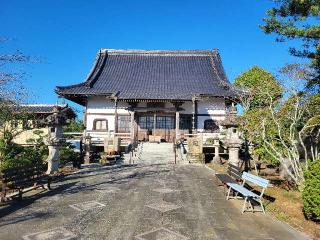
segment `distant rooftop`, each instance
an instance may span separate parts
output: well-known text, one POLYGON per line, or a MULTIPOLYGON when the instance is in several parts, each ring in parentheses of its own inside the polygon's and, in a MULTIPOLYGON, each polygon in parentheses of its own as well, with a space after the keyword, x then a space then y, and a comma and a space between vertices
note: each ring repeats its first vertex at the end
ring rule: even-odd
POLYGON ((157 100, 191 100, 193 96, 201 94, 220 97, 233 97, 235 94, 232 90, 223 68, 218 50, 129 50, 101 49, 98 53, 96 60, 92 69, 85 81, 78 84, 67 86, 59 86, 55 89, 58 94, 78 103, 85 105, 85 99, 89 96, 106 96, 117 95, 118 99, 129 100, 153 99, 157 100))
POLYGON ((66 104, 59 104, 61 105, 53 104, 20 104, 18 106, 21 111, 25 111, 31 113, 39 113, 37 114, 44 113, 49 113, 49 114, 54 112, 56 107, 57 108, 64 109, 68 107, 68 105, 66 104))

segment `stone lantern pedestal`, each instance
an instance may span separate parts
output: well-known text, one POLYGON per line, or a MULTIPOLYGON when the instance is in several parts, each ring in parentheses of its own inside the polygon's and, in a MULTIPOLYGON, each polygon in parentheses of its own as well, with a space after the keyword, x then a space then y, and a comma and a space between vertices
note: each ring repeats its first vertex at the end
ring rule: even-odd
POLYGON ((59 152, 59 144, 57 143, 50 143, 53 145, 48 145, 49 154, 47 159, 48 165, 47 174, 51 174, 57 171, 58 170, 60 157, 59 152))
POLYGON ((239 136, 235 128, 231 128, 230 131, 229 139, 227 140, 227 144, 229 155, 229 163, 230 163, 236 166, 239 166, 240 161, 239 154, 240 149, 243 142, 243 141, 239 136))
POLYGON ((214 144, 213 144, 215 151, 214 150, 215 154, 214 152, 213 162, 216 163, 221 163, 221 159, 219 154, 220 144, 219 139, 214 139, 214 144))
POLYGON ((85 150, 84 163, 86 164, 90 164, 91 156, 91 136, 86 136, 84 140, 85 140, 85 150))

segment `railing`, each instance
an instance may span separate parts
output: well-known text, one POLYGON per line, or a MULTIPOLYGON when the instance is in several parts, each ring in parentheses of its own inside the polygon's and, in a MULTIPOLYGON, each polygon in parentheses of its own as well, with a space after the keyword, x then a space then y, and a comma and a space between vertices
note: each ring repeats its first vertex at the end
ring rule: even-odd
POLYGON ((137 161, 142 159, 141 158, 143 150, 143 142, 134 141, 134 143, 132 144, 130 144, 129 153, 129 164, 133 164, 137 161))
POLYGON ((126 146, 129 144, 129 140, 131 140, 131 133, 116 133, 108 131, 102 131, 89 130, 85 131, 85 136, 90 136, 91 138, 91 143, 95 145, 103 145, 104 143, 104 139, 107 138, 111 138, 115 136, 120 138, 121 140, 121 146, 126 146))

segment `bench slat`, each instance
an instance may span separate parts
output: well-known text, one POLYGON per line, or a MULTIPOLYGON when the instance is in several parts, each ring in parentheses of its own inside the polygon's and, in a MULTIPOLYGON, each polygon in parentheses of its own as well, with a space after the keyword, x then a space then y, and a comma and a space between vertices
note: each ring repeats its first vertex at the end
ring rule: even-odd
POLYGON ((228 174, 232 177, 237 180, 240 180, 241 178, 241 172, 232 172, 228 171, 228 174))
POLYGON ((260 197, 256 194, 247 189, 241 185, 234 183, 227 183, 228 186, 240 193, 244 196, 247 197, 258 198, 260 197))
POLYGON ((216 174, 216 176, 221 182, 225 184, 228 183, 237 183, 235 180, 228 175, 226 174, 216 174))
POLYGON ((249 181, 262 187, 265 188, 268 186, 269 182, 269 180, 265 179, 255 175, 249 174, 251 173, 243 172, 242 178, 245 180, 249 181))

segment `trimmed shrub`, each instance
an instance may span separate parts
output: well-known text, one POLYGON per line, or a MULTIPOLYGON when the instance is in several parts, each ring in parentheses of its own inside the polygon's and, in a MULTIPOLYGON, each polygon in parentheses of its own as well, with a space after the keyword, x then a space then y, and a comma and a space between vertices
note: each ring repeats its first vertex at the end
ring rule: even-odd
POLYGON ((302 194, 303 200, 303 207, 304 213, 307 219, 312 220, 319 222, 320 220, 320 159, 315 160, 317 161, 311 162, 309 164, 309 169, 304 173, 305 177, 305 186, 302 194))
POLYGON ((59 150, 60 160, 60 165, 62 166, 70 162, 79 162, 80 160, 80 153, 74 151, 75 147, 70 143, 66 142, 64 142, 62 146, 61 146, 59 150))

